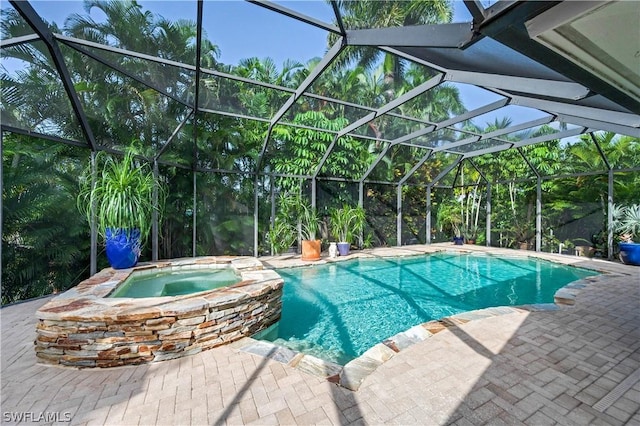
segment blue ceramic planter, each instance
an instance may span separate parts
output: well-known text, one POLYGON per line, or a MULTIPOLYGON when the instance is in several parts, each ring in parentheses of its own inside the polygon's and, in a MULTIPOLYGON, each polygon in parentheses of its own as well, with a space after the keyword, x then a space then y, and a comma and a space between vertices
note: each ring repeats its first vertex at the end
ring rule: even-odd
POLYGON ((350 243, 346 242, 339 242, 335 245, 337 245, 338 252, 340 256, 345 256, 349 254, 350 250, 350 243))
POLYGON ((464 237, 462 236, 460 237, 453 237, 453 241, 455 245, 463 245, 464 243, 464 237))
POLYGON ((140 241, 140 231, 136 229, 106 228, 106 254, 111 266, 115 269, 124 269, 132 267, 136 265, 141 252, 140 241))
POLYGON ((623 243, 619 243, 620 253, 620 257, 621 261, 625 264, 640 266, 640 243, 623 243))

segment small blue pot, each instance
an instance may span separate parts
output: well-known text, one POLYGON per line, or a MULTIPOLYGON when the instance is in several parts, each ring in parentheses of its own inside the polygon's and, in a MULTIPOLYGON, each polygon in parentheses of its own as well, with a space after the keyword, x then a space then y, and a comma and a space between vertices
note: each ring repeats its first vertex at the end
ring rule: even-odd
POLYGON ((140 241, 140 230, 136 229, 106 228, 105 238, 106 248, 106 254, 110 264, 115 269, 124 269, 132 267, 137 264, 141 252, 140 241))
POLYGON ((335 245, 337 245, 338 252, 340 256, 345 256, 349 255, 350 249, 350 243, 346 242, 339 242, 335 245))
POLYGON ((455 245, 463 245, 464 243, 464 237, 462 236, 460 237, 453 237, 453 241, 455 245))
POLYGON ((619 243, 620 253, 620 257, 621 261, 625 264, 640 266, 640 243, 623 243, 619 243))

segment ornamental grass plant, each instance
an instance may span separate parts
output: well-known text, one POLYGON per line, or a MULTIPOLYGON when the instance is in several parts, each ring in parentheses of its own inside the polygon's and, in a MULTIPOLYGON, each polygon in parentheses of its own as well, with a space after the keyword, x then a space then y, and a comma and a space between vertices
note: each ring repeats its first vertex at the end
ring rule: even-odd
POLYGON ((80 190, 77 200, 78 209, 87 217, 88 222, 92 224, 93 205, 95 208, 95 215, 98 233, 104 241, 107 232, 107 228, 131 230, 138 229, 140 233, 140 245, 143 246, 150 232, 154 210, 160 214, 164 191, 160 181, 154 174, 150 164, 137 158, 134 149, 130 147, 121 159, 100 151, 96 156, 96 169, 95 176, 90 164, 80 178, 80 190), (154 190, 158 191, 158 203, 154 204, 154 190))

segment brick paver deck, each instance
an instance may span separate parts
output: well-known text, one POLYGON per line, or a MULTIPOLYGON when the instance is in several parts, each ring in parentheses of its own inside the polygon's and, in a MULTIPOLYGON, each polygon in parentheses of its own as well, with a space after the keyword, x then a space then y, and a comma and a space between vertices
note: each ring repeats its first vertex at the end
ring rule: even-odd
POLYGON ((49 299, 41 299, 3 308, 0 312, 1 328, 1 398, 2 423, 74 424, 168 424, 220 425, 227 424, 482 424, 531 425, 640 424, 640 268, 602 262, 597 267, 614 272, 605 283, 590 284, 578 293, 575 306, 551 311, 515 312, 454 326, 400 352, 369 375, 356 393, 272 360, 226 346, 185 358, 148 365, 100 370, 83 370, 37 365, 33 346, 35 319, 33 313, 49 299))

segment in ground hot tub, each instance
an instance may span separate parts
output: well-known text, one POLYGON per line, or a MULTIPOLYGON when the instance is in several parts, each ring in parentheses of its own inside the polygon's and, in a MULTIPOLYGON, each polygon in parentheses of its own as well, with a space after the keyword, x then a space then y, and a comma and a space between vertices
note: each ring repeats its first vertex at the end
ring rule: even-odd
POLYGON ((152 263, 125 270, 106 269, 54 298, 35 313, 38 320, 35 347, 38 362, 79 367, 106 367, 153 362, 190 355, 252 335, 274 324, 280 319, 283 280, 275 271, 263 269, 261 262, 252 257, 205 257, 152 263), (149 294, 140 296, 138 290, 128 293, 135 284, 145 283, 151 277, 157 275, 174 277, 156 288, 162 288, 156 296, 149 294), (191 277, 196 274, 201 281, 179 285, 181 274, 191 277), (202 289, 201 285, 212 285, 211 289, 202 289))
POLYGON ((227 266, 226 267, 188 268, 181 268, 167 267, 156 270, 150 269, 135 271, 115 289, 108 297, 129 297, 134 298, 168 296, 175 296, 211 290, 232 285, 241 281, 241 277, 234 268, 227 266))

